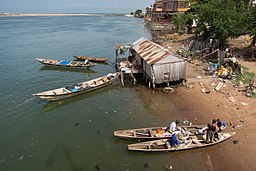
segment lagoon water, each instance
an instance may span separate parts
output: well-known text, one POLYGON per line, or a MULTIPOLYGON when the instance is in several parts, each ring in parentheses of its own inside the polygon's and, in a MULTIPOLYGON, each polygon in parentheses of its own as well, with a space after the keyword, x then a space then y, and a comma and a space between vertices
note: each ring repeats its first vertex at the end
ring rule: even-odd
MULTIPOLYGON (((157 101, 167 101, 161 96, 161 92, 157 92, 142 85, 121 87, 118 81, 108 87, 86 94, 55 102, 48 102, 32 96, 32 94, 84 81, 104 75, 110 72, 115 72, 115 59, 114 46, 118 43, 131 43, 143 36, 150 38, 148 30, 144 28, 142 19, 97 15, 99 16, 77 17, 0 17, 0 89, 0 171, 77 171, 100 170, 118 171, 149 170, 166 170, 166 167, 172 166, 176 170, 205 170, 207 166, 205 160, 205 155, 203 151, 188 151, 172 153, 161 153, 157 154, 130 152, 127 149, 127 145, 136 141, 118 139, 113 136, 113 130, 160 125, 166 125, 178 116, 174 114, 167 118, 162 117, 167 115, 157 107, 157 101), (36 61, 36 57, 73 60, 73 55, 86 55, 96 57, 106 57, 111 59, 107 64, 100 64, 88 70, 79 70, 57 69, 46 67, 36 61)), ((174 104, 169 109, 171 113, 177 113, 174 104)))

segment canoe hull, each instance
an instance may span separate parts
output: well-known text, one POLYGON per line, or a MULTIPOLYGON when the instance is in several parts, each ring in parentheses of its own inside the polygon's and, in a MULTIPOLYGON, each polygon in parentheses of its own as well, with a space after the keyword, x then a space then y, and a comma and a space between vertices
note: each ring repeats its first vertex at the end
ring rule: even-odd
MULTIPOLYGON (((166 127, 150 127, 148 128, 142 128, 126 130, 122 130, 114 131, 114 136, 125 139, 162 139, 170 137, 171 136, 168 136, 164 135, 164 130, 165 132, 166 127), (163 132, 161 134, 157 133, 157 129, 158 131, 159 129, 163 132)), ((197 130, 202 128, 206 126, 204 125, 193 125, 191 126, 183 126, 177 127, 183 129, 185 128, 192 133, 197 131, 197 130)))
POLYGON ((95 58, 87 56, 72 56, 75 58, 81 60, 85 60, 86 59, 93 62, 105 62, 109 60, 108 58, 95 58))
POLYGON ((176 151, 187 150, 191 149, 198 148, 206 147, 214 145, 224 141, 236 134, 235 132, 229 132, 225 133, 219 133, 220 138, 221 139, 215 142, 209 143, 208 144, 206 143, 202 140, 196 140, 190 139, 190 142, 188 139, 188 142, 177 146, 176 147, 166 148, 165 144, 168 139, 163 139, 159 140, 149 141, 138 143, 128 145, 128 150, 132 151, 151 152, 163 152, 176 151))
MULTIPOLYGON (((117 78, 119 74, 115 74, 117 75, 115 76, 109 80, 104 82, 105 83, 99 84, 93 87, 91 85, 89 88, 83 89, 79 91, 74 92, 70 92, 70 91, 66 93, 61 94, 51 93, 54 92, 59 92, 63 90, 67 90, 65 88, 61 88, 44 92, 39 93, 35 94, 32 95, 35 96, 36 96, 42 99, 45 99, 51 101, 55 101, 68 98, 79 95, 92 91, 98 89, 102 88, 111 84, 117 78)), ((99 80, 95 79, 93 80, 92 80, 89 82, 93 81, 95 82, 99 80)), ((82 82, 84 83, 78 83, 81 84, 87 84, 87 82, 82 82)), ((106 77, 100 77, 100 79, 104 78, 106 77)))
POLYGON ((57 60, 53 60, 40 58, 36 58, 36 60, 46 66, 58 67, 67 68, 82 68, 87 69, 89 68, 97 65, 96 63, 92 63, 86 64, 84 62, 72 61, 57 60), (62 64, 62 62, 66 62, 69 64, 62 64))

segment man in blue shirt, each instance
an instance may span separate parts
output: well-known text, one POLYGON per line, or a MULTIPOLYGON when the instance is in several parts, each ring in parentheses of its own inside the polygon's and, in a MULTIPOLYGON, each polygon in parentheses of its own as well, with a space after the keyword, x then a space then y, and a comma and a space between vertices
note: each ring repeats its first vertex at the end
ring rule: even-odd
POLYGON ((225 129, 227 125, 225 125, 227 124, 219 119, 217 119, 217 125, 219 130, 217 131, 220 132, 225 129))

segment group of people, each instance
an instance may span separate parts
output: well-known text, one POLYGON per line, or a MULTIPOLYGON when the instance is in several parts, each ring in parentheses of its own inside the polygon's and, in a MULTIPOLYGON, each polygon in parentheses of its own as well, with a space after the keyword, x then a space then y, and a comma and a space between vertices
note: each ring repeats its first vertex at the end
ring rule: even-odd
MULTIPOLYGON (((189 138, 192 133, 185 128, 187 127, 181 128, 177 127, 177 126, 180 122, 181 121, 177 120, 172 122, 171 123, 169 127, 168 126, 165 132, 165 136, 171 136, 171 138, 167 140, 166 144, 167 148, 176 146, 186 142, 189 138)), ((211 143, 214 142, 215 138, 219 139, 218 133, 225 129, 227 126, 225 122, 220 120, 221 119, 214 119, 209 123, 205 127, 200 130, 203 132, 207 131, 206 132, 206 138, 205 142, 207 143, 211 143)))
POLYGON ((120 53, 120 55, 124 55, 125 54, 125 50, 126 50, 124 45, 116 45, 116 55, 117 57, 120 53))
POLYGON ((208 124, 205 128, 202 128, 207 131, 206 134, 206 143, 210 143, 214 142, 215 138, 219 139, 218 133, 225 129, 227 125, 226 124, 225 122, 220 120, 220 119, 214 119, 209 123, 208 124))

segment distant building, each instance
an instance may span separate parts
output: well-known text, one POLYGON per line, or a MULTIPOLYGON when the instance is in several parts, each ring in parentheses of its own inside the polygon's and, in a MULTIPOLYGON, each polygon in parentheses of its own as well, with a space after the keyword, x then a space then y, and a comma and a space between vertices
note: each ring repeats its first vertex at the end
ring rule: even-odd
POLYGON ((153 85, 154 88, 156 84, 168 83, 185 79, 186 73, 186 61, 182 58, 174 56, 172 53, 165 48, 151 41, 144 38, 140 38, 132 44, 132 48, 131 50, 135 56, 135 58, 139 65, 143 71, 145 77, 147 78, 149 85, 153 85))
POLYGON ((172 21, 172 16, 175 14, 183 13, 187 11, 188 10, 190 5, 191 5, 188 0, 157 0, 153 5, 152 11, 151 14, 151 21, 160 21, 158 22, 165 21, 172 21))
POLYGON ((162 0, 158 0, 160 1, 156 1, 153 5, 153 9, 152 12, 151 21, 162 21, 164 20, 163 13, 163 2, 162 0))
POLYGON ((153 8, 153 6, 149 6, 151 7, 147 7, 146 10, 144 18, 145 21, 151 21, 152 14, 153 8))
POLYGON ((255 7, 256 7, 256 0, 255 0, 252 2, 252 6, 255 7))

